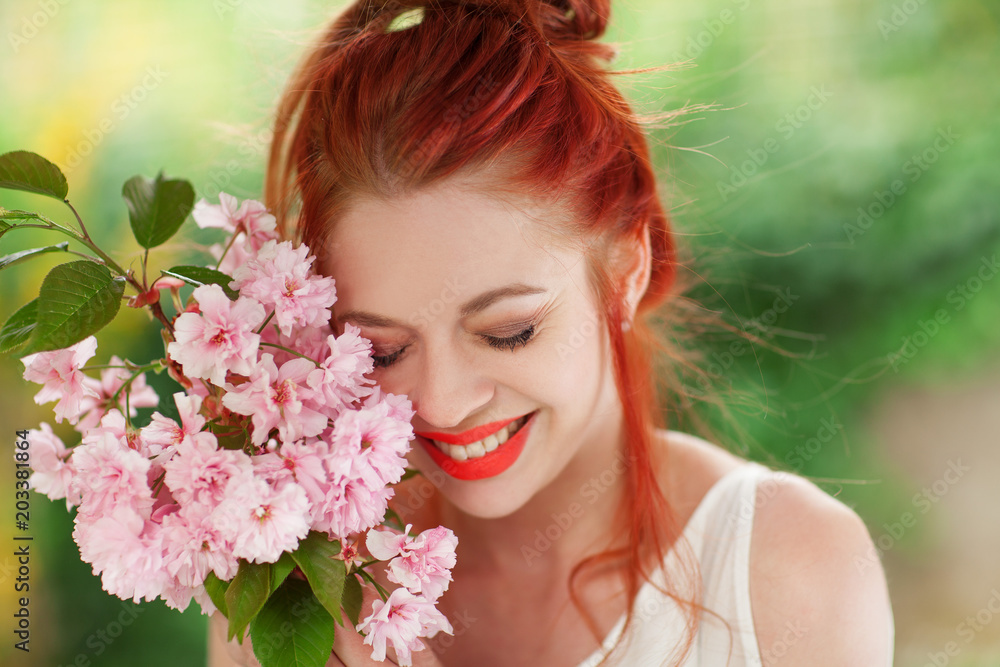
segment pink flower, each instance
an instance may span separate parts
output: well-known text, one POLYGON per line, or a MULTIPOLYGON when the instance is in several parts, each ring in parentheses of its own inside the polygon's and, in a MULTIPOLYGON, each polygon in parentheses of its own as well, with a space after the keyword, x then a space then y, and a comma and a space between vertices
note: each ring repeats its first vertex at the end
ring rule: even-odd
POLYGON ((163 520, 164 564, 168 573, 184 586, 193 587, 202 585, 208 573, 213 571, 220 580, 227 581, 236 575, 239 560, 232 554, 232 543, 222 537, 221 533, 210 519, 210 513, 205 506, 195 504, 182 507, 180 511, 169 514, 163 520))
POLYGON ((163 464, 165 471, 165 483, 173 496, 182 506, 199 502, 213 509, 223 500, 230 482, 243 483, 252 477, 252 467, 250 458, 243 451, 219 449, 215 436, 208 432, 200 432, 178 444, 174 456, 163 464))
POLYGON ((64 417, 72 424, 76 423, 80 415, 82 399, 87 396, 97 397, 96 391, 85 382, 87 378, 79 369, 96 353, 97 339, 91 336, 65 349, 37 353, 25 356, 21 360, 25 367, 23 377, 27 380, 44 386, 33 398, 38 405, 57 400, 54 410, 56 422, 62 422, 64 417))
MULTIPOLYGON (((275 327, 265 327, 261 334, 262 341, 294 350, 309 359, 319 361, 330 352, 325 340, 330 334, 330 326, 320 327, 294 327, 290 336, 285 336, 275 327)), ((295 358, 303 358, 284 350, 272 347, 271 352, 274 356, 275 362, 279 366, 285 362, 295 358)))
POLYGON ((235 302, 230 301, 219 285, 210 284, 200 286, 192 293, 199 306, 200 314, 185 312, 178 317, 175 323, 175 342, 169 343, 167 351, 171 358, 181 364, 185 375, 191 378, 204 378, 219 386, 224 384, 227 372, 248 375, 252 372, 258 349, 260 338, 253 330, 264 321, 265 315, 263 307, 255 301, 242 297, 235 302))
POLYGON ((106 591, 123 599, 132 599, 137 603, 143 599, 154 600, 161 594, 167 582, 167 574, 162 565, 162 539, 159 525, 147 521, 130 506, 124 504, 111 507, 107 511, 97 514, 77 513, 73 536, 79 547, 82 560, 92 564, 94 573, 102 575, 102 586, 106 591))
POLYGON ((217 610, 215 606, 203 585, 192 587, 183 585, 174 577, 169 577, 161 596, 167 606, 182 612, 187 608, 193 598, 198 604, 203 615, 212 616, 217 610))
POLYGON ((322 437, 330 447, 324 458, 327 485, 325 495, 321 501, 313 500, 312 523, 313 529, 340 537, 367 530, 381 522, 394 491, 382 482, 382 475, 372 467, 372 461, 367 452, 362 450, 363 433, 359 419, 344 418, 357 413, 352 411, 344 414, 322 437))
POLYGON ((380 560, 390 560, 388 579, 404 586, 412 593, 421 593, 430 600, 435 600, 447 589, 452 578, 450 570, 455 566, 457 538, 452 531, 441 526, 421 532, 416 538, 409 537, 410 524, 402 534, 396 534, 391 531, 370 531, 367 536, 366 545, 373 556, 380 560))
POLYGON ((323 462, 328 452, 328 445, 320 440, 308 444, 302 441, 285 443, 279 449, 276 442, 272 440, 268 446, 268 451, 264 454, 252 457, 255 474, 263 478, 275 488, 280 489, 285 483, 294 482, 298 484, 305 490, 310 502, 318 502, 325 496, 328 485, 327 474, 323 462))
POLYGON ((272 355, 265 353, 253 370, 248 381, 236 387, 227 384, 227 392, 222 401, 224 406, 239 414, 252 416, 252 442, 259 446, 265 442, 271 429, 278 428, 280 440, 288 442, 320 434, 327 427, 327 417, 303 403, 312 396, 312 391, 306 385, 306 378, 315 365, 308 360, 297 358, 283 364, 280 370, 274 364, 272 355))
POLYGON ((149 461, 138 452, 128 447, 127 440, 118 438, 110 431, 105 430, 92 441, 74 448, 69 462, 76 471, 69 488, 69 494, 80 494, 81 502, 78 514, 106 515, 119 507, 125 507, 145 518, 149 517, 154 502, 148 482, 149 461))
MULTIPOLYGON (((121 391, 115 402, 111 400, 127 380, 133 376, 125 367, 101 369, 101 380, 85 377, 84 382, 87 387, 93 390, 94 396, 86 395, 80 401, 80 413, 84 415, 75 428, 79 432, 84 433, 96 426, 107 411, 113 407, 124 411, 127 397, 130 417, 136 417, 138 407, 154 407, 158 405, 159 399, 154 390, 146 384, 144 373, 137 375, 127 388, 121 391)), ((125 362, 116 356, 112 356, 108 364, 114 366, 124 366, 125 362)))
POLYGON ((359 328, 349 323, 345 323, 345 332, 338 337, 329 334, 326 340, 328 354, 322 361, 320 366, 311 371, 308 378, 308 384, 322 399, 328 415, 334 419, 342 412, 351 408, 354 402, 371 394, 373 390, 370 386, 374 381, 364 376, 373 371, 373 363, 371 357, 371 342, 361 337, 359 328))
POLYGON ((245 200, 240 204, 238 198, 220 191, 220 205, 210 205, 203 199, 196 203, 192 215, 199 228, 220 228, 231 234, 237 235, 236 242, 240 242, 240 236, 244 235, 252 250, 257 251, 266 241, 277 238, 276 223, 275 217, 269 213, 263 204, 254 200, 245 200))
POLYGON ((372 407, 384 403, 387 416, 398 421, 409 424, 416 411, 412 409, 412 404, 407 396, 383 392, 380 386, 374 386, 371 395, 364 402, 364 408, 372 407))
POLYGON ((377 599, 373 602, 372 613, 358 625, 357 630, 366 632, 364 643, 373 647, 371 658, 376 661, 385 661, 387 642, 395 650, 399 664, 404 667, 412 666, 411 652, 424 649, 425 645, 420 641, 419 637, 432 637, 440 630, 452 635, 453 630, 447 618, 428 600, 422 596, 414 595, 404 588, 398 588, 392 592, 386 601, 377 599))
POLYGON ((335 422, 332 433, 331 448, 342 448, 347 446, 361 450, 361 455, 355 462, 353 475, 362 478, 373 488, 399 482, 405 470, 406 464, 405 454, 410 450, 409 442, 412 438, 412 426, 407 422, 401 422, 389 416, 390 405, 383 403, 369 403, 360 410, 345 411, 335 422))
POLYGON ((252 477, 233 485, 228 491, 225 499, 215 512, 223 516, 224 520, 214 519, 222 537, 233 542, 232 555, 257 563, 272 563, 278 560, 283 551, 294 551, 298 544, 309 532, 309 502, 302 487, 293 483, 286 484, 279 490, 274 489, 260 478, 252 477))
POLYGON ((175 450, 177 445, 200 432, 205 425, 206 419, 199 413, 203 399, 199 396, 190 396, 182 392, 176 392, 173 396, 181 421, 180 426, 172 419, 165 417, 158 412, 153 412, 151 423, 141 430, 141 437, 151 455, 162 460, 169 459, 175 450))
POLYGON ((336 300, 333 278, 310 275, 310 267, 315 258, 308 255, 309 248, 303 244, 294 249, 291 242, 268 241, 260 249, 257 255, 235 270, 231 287, 240 291, 242 295, 252 298, 274 311, 274 320, 283 335, 290 335, 293 326, 321 326, 327 323, 331 317, 328 309, 336 300))
POLYGON ((40 430, 30 430, 28 434, 30 461, 33 473, 28 480, 30 488, 44 494, 52 500, 66 498, 67 510, 79 502, 79 497, 73 498, 68 497, 68 491, 74 472, 73 467, 66 462, 72 453, 54 433, 49 425, 43 422, 40 430))

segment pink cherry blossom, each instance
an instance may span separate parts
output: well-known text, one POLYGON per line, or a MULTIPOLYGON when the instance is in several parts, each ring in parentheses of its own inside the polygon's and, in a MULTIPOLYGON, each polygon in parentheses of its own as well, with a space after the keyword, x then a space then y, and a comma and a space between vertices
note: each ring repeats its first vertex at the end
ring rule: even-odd
POLYGON ((379 386, 374 386, 371 395, 364 402, 364 407, 369 408, 384 403, 387 416, 397 421, 407 423, 411 422, 415 412, 410 401, 406 395, 398 395, 384 392, 379 386))
POLYGON ((405 470, 406 464, 405 454, 410 450, 409 442, 412 438, 412 426, 407 422, 401 422, 389 416, 390 406, 385 402, 369 404, 360 410, 345 411, 334 423, 331 444, 332 449, 348 447, 361 450, 360 456, 354 460, 355 466, 351 475, 364 479, 367 484, 373 488, 399 482, 405 470))
POLYGON ((206 423, 205 418, 199 413, 202 402, 201 396, 189 396, 182 392, 176 392, 173 396, 181 421, 180 425, 172 419, 165 417, 158 412, 153 413, 150 424, 143 428, 141 432, 141 438, 147 447, 150 454, 157 459, 169 459, 175 450, 177 445, 200 432, 206 423))
POLYGON ((315 366, 311 361, 299 358, 288 361, 278 369, 274 363, 272 355, 264 353, 253 370, 248 381, 236 387, 227 384, 227 394, 222 398, 223 405, 238 414, 252 416, 252 442, 259 446, 265 442, 271 429, 278 428, 281 441, 289 442, 321 433, 326 427, 328 421, 326 416, 308 406, 306 402, 313 394, 306 384, 307 375, 315 366))
POLYGON ((256 252, 266 241, 277 238, 276 219, 261 202, 249 199, 240 204, 238 198, 220 191, 220 205, 210 205, 203 199, 196 203, 191 215, 200 228, 220 228, 237 237, 236 242, 240 242, 240 236, 244 234, 250 248, 256 252))
POLYGON ((260 339, 254 331, 265 319, 264 308, 254 300, 243 297, 232 303, 219 285, 209 284, 197 287, 192 294, 199 305, 200 313, 184 312, 175 321, 175 341, 169 344, 167 350, 170 357, 182 365, 185 375, 191 378, 204 378, 219 386, 223 385, 228 371, 247 376, 253 371, 260 339))
POLYGON ((371 468, 370 463, 362 451, 360 437, 344 437, 338 434, 338 424, 323 437, 330 445, 329 452, 324 458, 324 464, 327 474, 326 494, 320 502, 313 502, 312 517, 314 529, 341 537, 366 530, 378 524, 384 517, 388 504, 394 493, 393 489, 377 482, 378 476, 371 468))
MULTIPOLYGON (((272 344, 276 344, 297 352, 306 358, 318 361, 322 360, 330 352, 325 340, 331 331, 329 326, 313 327, 293 327, 291 335, 285 336, 276 327, 268 326, 261 333, 261 341, 272 344)), ((273 348, 269 351, 274 355, 275 363, 279 366, 289 360, 302 357, 282 349, 273 348)))
POLYGON ((99 514, 77 513, 73 536, 79 547, 82 560, 92 564, 94 573, 102 575, 102 585, 104 590, 123 599, 132 599, 137 603, 143 599, 154 600, 161 594, 167 582, 167 574, 162 565, 162 538, 159 525, 147 521, 128 504, 118 504, 99 514))
POLYGON ((366 377, 374 369, 371 357, 371 342, 360 336, 360 329, 349 323, 345 323, 345 332, 338 337, 331 335, 326 338, 327 353, 320 366, 312 371, 308 378, 308 383, 322 398, 327 414, 334 419, 342 412, 351 408, 354 402, 371 394, 373 390, 369 385, 375 381, 366 377))
POLYGON ((328 485, 327 474, 323 461, 328 453, 328 445, 321 440, 312 440, 283 443, 278 449, 276 441, 270 440, 266 453, 252 457, 255 474, 264 479, 278 490, 286 483, 293 482, 299 484, 305 490, 310 502, 318 502, 325 496, 328 485))
POLYGON ((242 295, 255 299, 269 309, 273 309, 275 323, 284 335, 290 335, 293 326, 321 326, 329 322, 330 314, 328 308, 337 300, 333 278, 310 275, 310 268, 315 257, 308 256, 309 249, 304 244, 294 248, 291 242, 268 241, 260 249, 257 255, 235 270, 231 287, 240 291, 242 295))
POLYGON ((130 417, 135 417, 139 407, 154 407, 158 405, 159 399, 154 390, 146 384, 144 373, 137 375, 126 389, 121 391, 115 402, 111 400, 127 380, 132 377, 132 372, 123 367, 125 362, 116 356, 112 356, 108 365, 120 367, 101 369, 101 380, 87 377, 83 381, 93 391, 94 395, 85 395, 80 401, 80 412, 83 416, 75 427, 77 431, 84 433, 96 426, 107 411, 113 407, 125 411, 126 393, 130 417))
POLYGON ((398 535, 390 531, 370 531, 367 536, 366 545, 373 556, 381 560, 393 559, 389 563, 388 579, 404 586, 413 593, 421 593, 429 599, 435 600, 447 589, 452 578, 451 571, 456 562, 457 538, 452 531, 441 526, 421 532, 415 539, 408 536, 411 526, 407 525, 403 534, 398 535))
POLYGON ((126 507, 145 518, 149 517, 154 502, 148 482, 149 460, 129 447, 126 439, 117 437, 108 430, 103 430, 100 435, 90 442, 82 444, 73 449, 70 462, 76 472, 69 487, 70 494, 80 494, 82 498, 78 514, 106 515, 117 507, 126 507))
POLYGON ((53 401, 58 401, 54 409, 56 421, 61 423, 64 418, 74 425, 78 421, 81 410, 81 403, 85 397, 97 397, 96 391, 86 383, 86 377, 80 369, 96 352, 97 342, 95 336, 91 336, 65 349, 37 353, 25 356, 21 360, 25 367, 23 375, 24 379, 35 383, 42 384, 43 388, 34 396, 34 401, 39 405, 53 401))
POLYGON ((72 498, 68 496, 68 489, 74 473, 73 467, 66 462, 73 451, 67 450, 61 439, 56 436, 49 424, 42 422, 40 430, 30 430, 28 434, 30 461, 33 472, 28 481, 30 488, 44 494, 52 500, 66 498, 67 510, 79 502, 79 497, 72 498))
POLYGON ((419 595, 414 595, 404 588, 398 588, 392 592, 386 601, 377 599, 373 602, 372 613, 358 625, 357 630, 367 633, 363 642, 373 648, 371 658, 376 661, 385 661, 388 643, 396 652, 398 664, 404 667, 410 667, 412 663, 411 651, 424 650, 425 646, 419 637, 432 637, 440 631, 452 634, 453 630, 447 618, 435 607, 434 603, 419 595))
POLYGON ((259 478, 251 477, 231 486, 227 491, 226 497, 214 513, 220 516, 213 517, 222 537, 233 541, 232 555, 257 563, 276 562, 284 551, 294 551, 299 543, 309 532, 309 502, 302 487, 294 483, 289 483, 276 490, 259 478))
POLYGON ((182 506, 193 503, 201 503, 213 509, 224 499, 228 486, 232 483, 244 483, 253 477, 251 460, 243 451, 219 449, 217 441, 213 434, 203 431, 183 440, 177 445, 175 455, 163 464, 165 472, 165 483, 173 496, 182 506))
POLYGON ((164 564, 168 573, 184 586, 195 587, 202 584, 209 572, 214 572, 219 579, 226 581, 236 575, 239 560, 232 554, 232 543, 224 539, 212 521, 207 507, 195 504, 182 507, 179 511, 167 515, 163 520, 164 564))

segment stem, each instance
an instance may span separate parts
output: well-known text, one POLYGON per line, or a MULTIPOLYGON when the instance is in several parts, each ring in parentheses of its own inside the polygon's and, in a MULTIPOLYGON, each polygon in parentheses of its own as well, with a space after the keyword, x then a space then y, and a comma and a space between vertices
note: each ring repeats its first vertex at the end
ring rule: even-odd
POLYGON ((301 353, 278 344, 266 342, 259 342, 260 346, 265 346, 277 348, 294 355, 308 360, 314 363, 318 367, 322 365, 318 362, 301 353))
POLYGON ((371 574, 366 571, 362 570, 356 571, 364 578, 368 580, 376 589, 383 601, 387 600, 389 596, 388 592, 377 582, 371 574))
POLYGON ((64 203, 68 206, 73 213, 77 220, 84 238, 90 241, 90 237, 82 220, 82 219, 76 210, 72 205, 68 199, 64 199, 64 203))
POLYGON ((154 482, 152 489, 152 494, 154 498, 158 495, 159 489, 163 485, 165 478, 165 472, 163 472, 154 482))
POLYGON ((218 270, 222 262, 226 255, 233 246, 237 236, 239 232, 234 232, 219 259, 217 263, 216 270, 218 270))
POLYGON ((260 334, 264 330, 275 314, 273 309, 255 333, 260 334))
MULTIPOLYGON (((132 427, 130 416, 130 391, 125 391, 125 405, 124 416, 126 423, 126 429, 131 431, 132 427)), ((133 379, 135 376, 133 374, 133 379)))
MULTIPOLYGON (((127 387, 141 374, 154 369, 159 366, 163 365, 161 361, 157 360, 158 361, 137 368, 131 375, 116 391, 112 396, 109 402, 113 405, 116 405, 121 392, 127 387)), ((127 414, 126 415, 126 419, 128 419, 127 414)))

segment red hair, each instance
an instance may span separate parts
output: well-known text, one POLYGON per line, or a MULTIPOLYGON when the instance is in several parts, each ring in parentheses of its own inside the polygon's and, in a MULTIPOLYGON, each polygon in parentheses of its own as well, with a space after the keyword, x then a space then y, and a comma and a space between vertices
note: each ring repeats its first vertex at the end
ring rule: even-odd
MULTIPOLYGON (((665 427, 652 366, 655 351, 667 349, 645 317, 667 303, 674 287, 677 259, 669 221, 660 200, 642 123, 680 115, 678 111, 653 117, 636 115, 610 80, 610 73, 598 63, 614 59, 614 47, 595 40, 605 32, 611 0, 357 1, 332 22, 295 71, 278 106, 265 186, 265 200, 287 236, 296 235, 313 249, 323 247, 332 225, 354 197, 392 197, 461 173, 487 175, 491 191, 536 201, 552 201, 569 214, 554 233, 588 241, 588 268, 614 356, 615 379, 623 407, 627 465, 627 497, 621 509, 624 548, 595 555, 574 567, 569 592, 600 643, 602 636, 576 593, 576 582, 587 568, 623 562, 630 610, 639 589, 677 541, 681 530, 657 479, 656 429, 665 427), (652 273, 631 328, 622 332, 628 316, 620 251, 632 248, 649 233, 652 273), (399 16, 408 9, 423 13, 417 26, 401 27, 399 16)), ((677 648, 678 662, 689 652, 697 629, 699 602, 664 590, 690 612, 685 643, 677 648)), ((689 563, 684 575, 698 582, 696 565, 689 563)))

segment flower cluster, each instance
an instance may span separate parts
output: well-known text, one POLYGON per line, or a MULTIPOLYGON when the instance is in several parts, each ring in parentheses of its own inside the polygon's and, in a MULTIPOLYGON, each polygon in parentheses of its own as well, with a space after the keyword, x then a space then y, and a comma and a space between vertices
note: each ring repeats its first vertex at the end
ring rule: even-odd
POLYGON ((420 639, 452 628, 434 604, 450 583, 457 539, 443 526, 415 536, 382 530, 393 488, 404 476, 413 412, 407 398, 384 393, 366 375, 372 371, 371 344, 349 322, 340 336, 334 335, 329 320, 336 293, 333 279, 312 274, 308 247, 277 240, 273 218, 258 202, 237 200, 223 193, 218 207, 200 201, 192 213, 199 226, 223 228, 231 235, 227 244, 214 247, 219 270, 233 273, 228 288, 239 293, 232 300, 220 284, 200 284, 174 321, 164 366, 185 390, 174 394, 175 418, 155 411, 145 426, 134 425, 138 407, 157 407, 158 397, 145 383, 144 368, 112 356, 98 380, 84 375, 98 345, 93 335, 69 348, 23 357, 25 379, 44 385, 35 397, 37 403, 57 401, 54 418, 74 424, 83 442, 68 449, 47 423, 29 434, 34 489, 77 508, 73 535, 84 561, 89 562, 109 593, 137 602, 159 598, 181 611, 194 599, 206 614, 216 611, 204 585, 211 572, 223 582, 233 579, 241 563, 275 563, 314 530, 349 545, 352 536, 367 532, 366 545, 374 561, 387 561, 387 579, 402 586, 378 602, 357 629, 365 631, 375 659, 384 660, 387 642, 395 648, 401 664, 410 665, 410 651, 421 648, 420 639))

